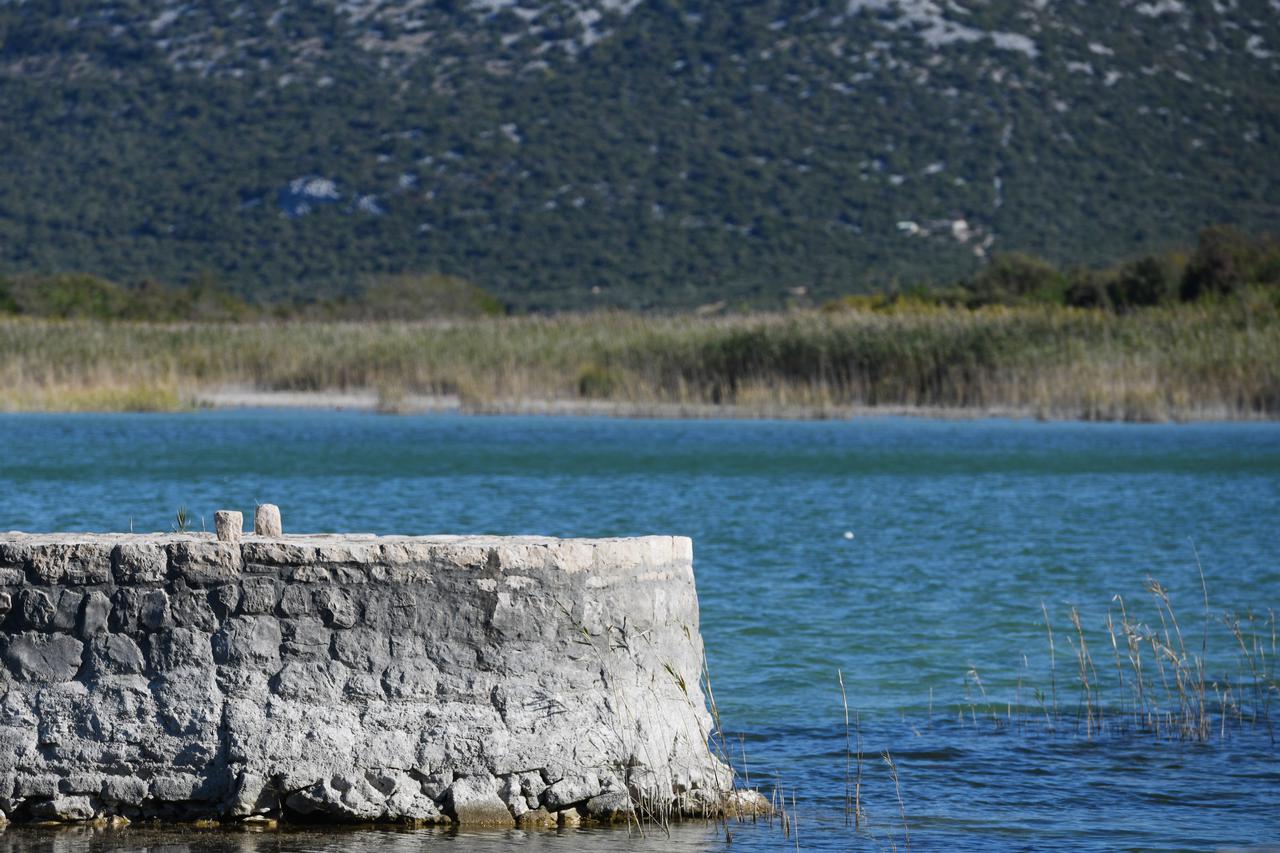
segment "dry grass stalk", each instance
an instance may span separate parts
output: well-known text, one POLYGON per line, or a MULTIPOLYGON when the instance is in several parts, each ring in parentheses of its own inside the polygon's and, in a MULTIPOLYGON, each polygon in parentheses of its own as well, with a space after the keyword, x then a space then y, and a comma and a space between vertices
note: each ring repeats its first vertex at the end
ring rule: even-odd
POLYGON ((178 324, 0 319, 0 409, 173 409, 223 386, 285 391, 367 391, 389 411, 412 410, 418 397, 447 398, 468 411, 509 411, 550 400, 587 407, 603 402, 643 413, 833 416, 867 407, 936 412, 979 410, 1036 416, 1133 420, 1280 416, 1280 313, 1273 304, 1233 303, 1161 307, 1122 315, 1050 307, 794 313, 704 317, 607 313, 422 322, 273 322, 230 324, 178 324))

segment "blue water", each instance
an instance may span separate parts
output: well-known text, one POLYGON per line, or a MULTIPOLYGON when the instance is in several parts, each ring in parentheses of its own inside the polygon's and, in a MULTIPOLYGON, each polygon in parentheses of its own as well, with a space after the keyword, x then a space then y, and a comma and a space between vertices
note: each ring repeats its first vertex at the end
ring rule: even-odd
MULTIPOLYGON (((1109 611, 1118 620, 1119 594, 1130 614, 1159 625, 1147 577, 1167 587, 1189 649, 1206 648, 1206 673, 1220 687, 1244 688, 1249 668, 1220 615, 1255 613, 1245 624, 1255 661, 1274 672, 1268 608, 1280 607, 1280 424, 1135 425, 886 419, 839 422, 694 422, 537 418, 415 417, 247 411, 167 415, 0 415, 0 530, 166 530, 180 504, 211 526, 213 510, 279 503, 287 530, 588 536, 673 533, 692 536, 710 673, 733 757, 757 783, 795 796, 801 850, 906 849, 905 822, 913 849, 1200 849, 1280 843, 1280 753, 1268 724, 1217 720, 1206 744, 1120 726, 1127 700, 1104 625, 1109 611), (863 749, 863 803, 871 831, 845 827, 845 728, 837 672, 842 672, 863 749), (1081 692, 1068 611, 1077 606, 1096 668, 1107 730, 1089 738, 1077 717, 1081 692), (1043 602, 1056 633, 1056 661, 1051 671, 1043 602), (886 750, 897 766, 902 805, 882 757, 886 750)), ((643 838, 620 832, 485 836, 422 833, 183 837, 185 849, 409 850, 446 842, 474 849, 515 845, 560 850, 607 849, 717 850, 726 847, 723 829, 696 825, 643 838)), ((776 826, 731 826, 735 850, 795 849, 776 826)), ((1248 714, 1261 708, 1267 685, 1237 694, 1248 714)))

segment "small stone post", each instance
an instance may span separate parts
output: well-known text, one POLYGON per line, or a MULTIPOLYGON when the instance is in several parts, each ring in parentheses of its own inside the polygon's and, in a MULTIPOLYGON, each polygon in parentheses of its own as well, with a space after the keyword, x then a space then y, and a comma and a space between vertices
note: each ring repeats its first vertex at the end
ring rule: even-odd
POLYGON ((282 528, 280 511, 277 505, 267 503, 258 505, 255 512, 254 529, 255 534, 263 536, 282 536, 282 528))
POLYGON ((243 514, 238 511, 220 510, 215 513, 215 526, 217 539, 221 542, 237 543, 241 540, 243 533, 243 514))

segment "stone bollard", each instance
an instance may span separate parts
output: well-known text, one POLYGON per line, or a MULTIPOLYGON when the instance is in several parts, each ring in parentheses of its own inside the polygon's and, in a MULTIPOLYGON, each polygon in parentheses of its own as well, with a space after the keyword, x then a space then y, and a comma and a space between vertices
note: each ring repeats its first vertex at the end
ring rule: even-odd
POLYGON ((219 510, 215 514, 215 528, 218 541, 223 542, 236 543, 241 540, 243 533, 243 514, 238 511, 219 510))
POLYGON ((282 536, 282 526, 280 512, 278 506, 269 503, 258 505, 255 513, 254 530, 255 534, 263 536, 282 536))

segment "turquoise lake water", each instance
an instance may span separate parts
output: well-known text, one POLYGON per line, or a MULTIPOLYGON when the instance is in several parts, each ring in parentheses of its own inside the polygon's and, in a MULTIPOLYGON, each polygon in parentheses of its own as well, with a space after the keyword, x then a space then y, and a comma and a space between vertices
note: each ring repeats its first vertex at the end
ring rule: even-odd
MULTIPOLYGON (((287 531, 538 534, 588 536, 670 533, 693 536, 702 621, 714 687, 735 760, 766 790, 779 783, 796 800, 801 850, 906 849, 903 818, 882 751, 895 761, 912 849, 1215 849, 1280 843, 1280 750, 1266 721, 1251 722, 1267 694, 1250 690, 1249 664, 1220 615, 1255 613, 1243 628, 1255 665, 1273 666, 1268 608, 1280 608, 1280 424, 1137 425, 888 419, 841 422, 698 422, 223 411, 180 415, 0 415, 0 530, 165 530, 180 504, 212 526, 213 510, 279 503, 287 531), (1130 615, 1160 625, 1147 577, 1166 586, 1189 650, 1205 653, 1207 679, 1239 700, 1246 721, 1214 719, 1207 744, 1121 726, 1131 694, 1123 690, 1104 623, 1122 599, 1130 615), (841 670, 864 750, 863 797, 870 833, 845 827, 845 730, 837 672, 841 670), (1093 660, 1105 732, 1086 737, 1069 609, 1077 606, 1093 660), (1043 604, 1055 629, 1055 665, 1051 670, 1043 604)), ((697 824, 643 838, 620 831, 550 834, 348 833, 190 836, 4 834, 0 849, 90 849, 399 851, 449 844, 471 850, 523 847, 551 850, 725 850, 723 830, 697 824)), ((734 850, 796 849, 776 827, 732 826, 734 850)))

